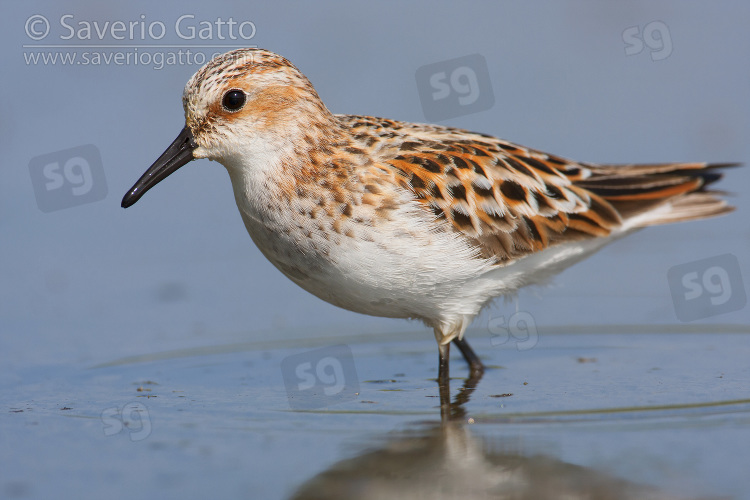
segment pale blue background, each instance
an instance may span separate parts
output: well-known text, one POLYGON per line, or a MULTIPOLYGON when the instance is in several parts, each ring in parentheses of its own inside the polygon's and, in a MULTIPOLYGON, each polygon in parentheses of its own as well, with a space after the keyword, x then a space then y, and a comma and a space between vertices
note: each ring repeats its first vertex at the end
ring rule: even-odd
MULTIPOLYGON (((419 323, 367 317, 332 307, 298 288, 268 263, 253 245, 239 217, 224 168, 208 161, 192 162, 126 211, 119 207, 122 195, 175 137, 184 124, 180 97, 185 82, 199 68, 194 65, 169 66, 159 71, 143 65, 102 66, 26 65, 23 44, 36 44, 24 34, 24 24, 31 15, 42 14, 54 24, 46 43, 60 43, 59 16, 72 13, 76 21, 160 20, 168 27, 168 35, 154 44, 191 44, 173 36, 172 24, 183 14, 195 14, 195 22, 219 18, 252 21, 258 30, 250 43, 285 55, 307 75, 332 112, 374 115, 416 122, 425 120, 414 75, 420 66, 479 52, 487 61, 496 104, 489 110, 448 120, 442 123, 490 134, 567 157, 591 162, 750 161, 750 35, 750 4, 739 1, 674 1, 634 2, 565 1, 561 2, 274 2, 191 2, 170 6, 145 2, 106 4, 90 1, 4 3, 0 32, 3 73, 0 131, 3 159, 0 174, 0 368, 1 386, 10 391, 35 374, 98 364, 127 356, 253 340, 425 330, 419 323), (37 207, 28 167, 33 157, 91 143, 100 150, 109 194, 104 200, 46 214, 37 207), (658 20, 667 24, 673 47, 668 58, 653 62, 647 50, 627 57, 623 30, 658 20)), ((541 332, 581 325, 677 324, 666 276, 670 267, 729 252, 738 257, 746 289, 750 281, 749 168, 732 170, 717 187, 731 192, 737 212, 719 219, 645 230, 618 242, 559 276, 550 287, 522 292, 517 301, 499 305, 478 319, 472 336, 486 340, 488 320, 515 310, 530 311, 541 332)), ((750 309, 745 309, 695 322, 724 325, 749 323, 750 309)), ((0 402, 2 412, 19 397, 6 395, 0 402)), ((108 37, 100 43, 122 43, 108 37)))
MULTIPOLYGON (((497 104, 491 110, 450 120, 445 123, 484 132, 576 159, 599 162, 692 161, 742 161, 748 159, 749 67, 744 61, 750 45, 744 24, 749 8, 742 2, 655 2, 620 4, 561 2, 444 5, 416 4, 283 3, 273 8, 263 4, 194 4, 178 8, 143 3, 130 6, 80 2, 18 5, 3 15, 2 38, 4 75, 0 138, 4 153, 0 199, 0 219, 7 242, 1 247, 0 327, 6 364, 92 359, 171 346, 280 334, 298 336, 311 329, 331 334, 421 328, 418 324, 362 316, 335 308, 302 291, 276 271, 253 246, 239 218, 226 173, 220 165, 203 161, 190 164, 126 211, 118 207, 122 195, 180 131, 183 124, 180 92, 196 66, 171 66, 159 71, 144 66, 27 66, 23 59, 24 23, 30 15, 42 13, 54 23, 50 41, 64 32, 55 22, 68 12, 77 20, 161 20, 170 29, 178 16, 191 12, 197 21, 231 17, 256 24, 255 44, 284 54, 309 77, 333 112, 370 114, 412 121, 424 121, 415 80, 417 67, 476 52, 487 59, 497 104), (109 193, 104 201, 46 214, 36 206, 27 165, 32 157, 84 144, 94 144, 101 151, 109 193), (670 29, 674 52, 663 61, 652 61, 647 52, 626 57, 623 29, 661 19, 670 29)), ((538 325, 676 322, 665 274, 671 266, 723 253, 736 254, 746 274, 749 266, 747 212, 750 169, 739 169, 718 187, 732 191, 738 212, 721 219, 647 230, 617 243, 560 276, 549 289, 521 293, 518 308, 532 312, 538 325)), ((747 322, 746 310, 707 320, 724 323, 747 322)), ((168 36, 158 43, 186 42, 168 36)))

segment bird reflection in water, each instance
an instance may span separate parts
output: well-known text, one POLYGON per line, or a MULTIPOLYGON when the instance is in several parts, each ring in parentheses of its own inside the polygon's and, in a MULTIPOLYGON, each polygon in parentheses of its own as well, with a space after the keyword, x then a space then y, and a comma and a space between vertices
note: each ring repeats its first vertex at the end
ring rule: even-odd
POLYGON ((441 407, 441 421, 427 423, 411 430, 390 434, 381 442, 355 457, 340 461, 303 484, 292 496, 292 500, 383 499, 460 499, 464 500, 483 499, 533 500, 556 499, 616 500, 635 499, 671 499, 680 498, 649 486, 642 485, 589 468, 564 462, 552 456, 526 453, 515 438, 481 438, 473 435, 465 407, 483 374, 473 372, 451 402, 448 384, 440 385, 441 407))

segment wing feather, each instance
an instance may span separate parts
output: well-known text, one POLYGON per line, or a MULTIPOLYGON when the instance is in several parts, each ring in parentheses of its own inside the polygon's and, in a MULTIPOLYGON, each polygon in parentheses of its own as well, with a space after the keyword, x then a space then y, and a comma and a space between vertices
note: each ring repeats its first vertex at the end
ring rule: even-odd
POLYGON ((483 255, 501 261, 517 258, 559 243, 586 238, 604 237, 660 206, 671 203, 672 209, 659 211, 652 219, 641 217, 643 226, 718 215, 731 208, 704 187, 722 176, 715 171, 731 164, 673 163, 642 165, 599 165, 572 161, 485 135, 446 127, 408 123, 371 117, 339 115, 339 119, 348 127, 378 164, 394 171, 397 184, 408 190, 438 218, 447 220, 455 230, 473 239, 483 255))

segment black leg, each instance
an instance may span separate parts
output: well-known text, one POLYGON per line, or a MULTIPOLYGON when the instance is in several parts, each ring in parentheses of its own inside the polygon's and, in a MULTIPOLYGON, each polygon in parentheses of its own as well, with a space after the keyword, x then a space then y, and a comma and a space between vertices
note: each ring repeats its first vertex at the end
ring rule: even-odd
POLYGON ((476 354, 465 339, 454 338, 453 342, 459 349, 469 365, 471 377, 481 375, 484 371, 484 366, 476 354))
POLYGON ((450 414, 450 390, 449 371, 450 343, 446 344, 439 344, 439 368, 438 379, 441 410, 441 416, 443 420, 447 420, 450 414))
POLYGON ((449 361, 450 347, 450 343, 439 345, 439 368, 438 379, 441 409, 441 417, 443 422, 465 418, 465 412, 463 405, 468 402, 469 398, 482 376, 484 371, 484 366, 466 340, 453 339, 453 341, 469 364, 470 370, 469 378, 465 381, 464 385, 456 396, 455 402, 451 403, 450 396, 449 361))

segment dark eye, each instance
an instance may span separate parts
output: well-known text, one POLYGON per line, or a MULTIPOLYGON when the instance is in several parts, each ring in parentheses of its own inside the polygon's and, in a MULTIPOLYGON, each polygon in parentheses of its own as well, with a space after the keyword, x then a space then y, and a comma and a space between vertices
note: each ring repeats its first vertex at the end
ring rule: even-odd
POLYGON ((225 93, 222 99, 222 104, 225 109, 231 112, 239 111, 244 105, 246 101, 246 96, 244 92, 240 90, 235 89, 229 91, 225 93))

